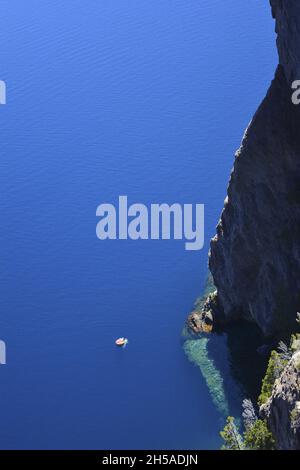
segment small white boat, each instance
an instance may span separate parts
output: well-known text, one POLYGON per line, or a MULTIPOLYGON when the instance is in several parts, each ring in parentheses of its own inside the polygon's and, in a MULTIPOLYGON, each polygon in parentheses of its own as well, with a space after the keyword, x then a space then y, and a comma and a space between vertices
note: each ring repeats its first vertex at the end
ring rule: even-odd
POLYGON ((116 345, 120 347, 123 347, 127 345, 128 341, 128 339, 124 337, 119 337, 121 338, 118 338, 115 342, 116 345))

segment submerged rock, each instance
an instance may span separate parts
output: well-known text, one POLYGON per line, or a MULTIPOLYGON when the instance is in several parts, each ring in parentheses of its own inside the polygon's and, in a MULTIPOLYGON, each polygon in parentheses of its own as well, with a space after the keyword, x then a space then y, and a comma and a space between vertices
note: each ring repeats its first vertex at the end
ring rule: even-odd
POLYGON ((212 292, 214 293, 209 294, 206 300, 201 307, 200 310, 195 310, 191 312, 187 319, 187 324, 190 330, 197 334, 204 332, 208 333, 212 332, 216 324, 215 319, 219 317, 218 312, 219 306, 218 304, 216 292, 212 292))
POLYGON ((190 329, 195 333, 197 334, 202 332, 202 319, 201 312, 196 311, 192 311, 194 312, 191 312, 187 319, 187 324, 190 329))
POLYGON ((204 337, 197 339, 190 339, 184 342, 184 350, 189 360, 199 368, 208 388, 213 402, 219 412, 226 416, 229 414, 229 407, 224 388, 223 379, 221 373, 215 364, 213 358, 209 357, 208 350, 208 343, 210 338, 206 337, 204 337))

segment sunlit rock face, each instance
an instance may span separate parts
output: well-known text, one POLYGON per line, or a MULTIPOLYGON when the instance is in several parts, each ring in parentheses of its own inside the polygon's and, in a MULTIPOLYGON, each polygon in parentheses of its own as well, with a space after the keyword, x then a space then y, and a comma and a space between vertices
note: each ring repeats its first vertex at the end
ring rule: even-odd
POLYGON ((260 412, 262 416, 267 419, 270 428, 276 440, 276 447, 280 450, 296 450, 300 449, 300 351, 295 353, 284 370, 280 377, 276 380, 271 397, 266 404, 262 406, 260 412))
POLYGON ((237 152, 228 188, 228 192, 215 237, 211 241, 209 264, 217 291, 221 317, 226 321, 238 318, 243 318, 257 323, 266 335, 275 334, 281 335, 294 327, 296 313, 300 308, 300 106, 292 103, 292 82, 300 77, 300 0, 271 0, 273 16, 276 20, 277 43, 279 54, 279 64, 273 81, 266 97, 254 116, 245 134, 240 148, 237 152))

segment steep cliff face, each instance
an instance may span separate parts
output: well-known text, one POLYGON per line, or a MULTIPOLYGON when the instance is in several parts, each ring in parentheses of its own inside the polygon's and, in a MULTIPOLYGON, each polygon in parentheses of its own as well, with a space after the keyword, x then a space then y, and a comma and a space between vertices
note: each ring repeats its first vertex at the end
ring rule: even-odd
POLYGON ((261 415, 267 419, 269 427, 276 440, 276 448, 280 450, 287 450, 285 449, 295 450, 300 449, 300 351, 295 353, 284 370, 280 377, 276 380, 271 397, 266 404, 261 407, 261 415))
POLYGON ((277 43, 279 55, 279 64, 273 81, 266 97, 253 118, 245 134, 240 148, 237 152, 224 206, 217 228, 217 233, 211 242, 209 265, 217 290, 219 308, 219 319, 227 321, 237 318, 243 318, 257 323, 266 335, 287 332, 294 327, 296 313, 300 308, 300 107, 293 104, 291 98, 293 91, 291 87, 293 81, 300 78, 300 0, 271 0, 272 12, 276 21, 277 43))
POLYGON ((270 0, 272 10, 272 14, 276 21, 277 45, 279 56, 279 61, 284 69, 286 78, 289 84, 293 81, 300 79, 300 31, 299 27, 300 15, 300 4, 298 0, 270 0))
MULTIPOLYGON (((237 152, 223 209, 215 237, 211 241, 209 265, 217 291, 213 296, 214 302, 209 298, 200 312, 196 312, 197 319, 203 321, 208 309, 213 319, 213 324, 242 319, 257 323, 265 335, 274 335, 282 338, 295 329, 296 312, 300 310, 300 106, 292 103, 292 82, 300 79, 300 0, 270 0, 273 16, 276 21, 277 45, 279 57, 279 64, 274 78, 266 97, 255 114, 245 134, 240 148, 237 152)), ((300 449, 300 353, 299 348, 274 384, 272 395, 260 410, 275 438, 277 449, 300 449)), ((191 329, 196 329, 190 319, 191 329)))

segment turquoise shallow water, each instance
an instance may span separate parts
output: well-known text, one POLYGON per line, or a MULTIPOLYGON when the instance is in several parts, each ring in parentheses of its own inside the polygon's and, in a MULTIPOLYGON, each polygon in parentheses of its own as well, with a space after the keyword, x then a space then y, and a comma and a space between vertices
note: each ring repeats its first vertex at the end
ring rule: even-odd
POLYGON ((202 369, 191 363, 184 352, 181 332, 186 316, 206 279, 208 245, 222 206, 234 154, 245 128, 268 86, 276 63, 273 24, 267 2, 256 0, 150 1, 142 0, 68 0, 63 2, 56 0, 2 0, 0 8, 0 50, 1 78, 7 82, 7 105, 0 108, 1 132, 0 197, 1 234, 0 335, 7 343, 7 366, 0 368, 0 448, 177 448, 215 448, 219 446, 218 433, 224 412, 238 405, 228 401, 217 357, 221 350, 228 383, 230 374, 230 360, 226 358, 226 341, 215 337, 206 344, 190 343, 203 356, 202 369), (186 252, 181 241, 125 241, 101 242, 95 237, 96 207, 103 202, 117 203, 118 195, 127 194, 130 203, 205 203, 205 248, 199 252, 186 252), (126 350, 116 350, 113 340, 124 334, 131 340, 126 350))

